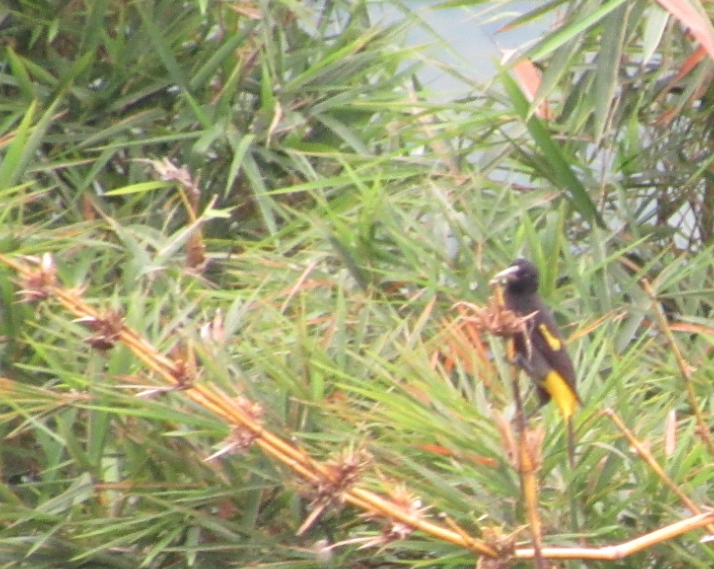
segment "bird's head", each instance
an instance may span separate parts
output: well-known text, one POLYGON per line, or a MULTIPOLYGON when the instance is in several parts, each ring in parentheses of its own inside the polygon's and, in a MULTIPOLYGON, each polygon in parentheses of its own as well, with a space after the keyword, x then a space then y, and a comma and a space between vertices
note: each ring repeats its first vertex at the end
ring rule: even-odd
POLYGON ((504 284, 507 291, 513 293, 533 293, 537 292, 539 284, 539 275, 538 270, 532 262, 522 258, 516 260, 508 267, 494 276, 491 280, 491 284, 504 284))

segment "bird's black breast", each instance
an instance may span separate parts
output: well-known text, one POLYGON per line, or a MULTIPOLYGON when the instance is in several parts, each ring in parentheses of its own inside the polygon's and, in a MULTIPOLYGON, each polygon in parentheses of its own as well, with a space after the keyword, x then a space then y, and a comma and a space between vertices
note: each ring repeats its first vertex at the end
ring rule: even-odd
POLYGON ((516 335, 514 345, 518 355, 531 363, 531 370, 534 374, 536 380, 542 380, 551 369, 557 371, 573 389, 575 384, 575 371, 572 361, 567 353, 562 334, 549 308, 545 305, 537 294, 524 295, 520 294, 512 295, 507 292, 505 296, 506 307, 521 317, 532 316, 526 323, 526 330, 523 334, 516 335))

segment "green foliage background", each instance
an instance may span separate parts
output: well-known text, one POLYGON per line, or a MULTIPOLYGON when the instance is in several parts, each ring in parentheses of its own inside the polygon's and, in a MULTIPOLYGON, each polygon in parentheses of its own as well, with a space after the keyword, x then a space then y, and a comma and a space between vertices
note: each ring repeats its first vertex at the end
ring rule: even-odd
MULTIPOLYGON (((266 427, 323 460, 349 447, 367 449, 374 461, 361 483, 381 491, 383 480, 402 480, 435 517, 441 511, 475 535, 496 527, 528 546, 518 478, 494 421, 494 408, 513 414, 506 365, 496 356, 494 373, 477 355, 451 369, 444 365, 453 348, 445 333, 458 300, 486 303, 490 275, 521 254, 535 260, 543 273, 543 293, 566 328, 585 406, 576 417, 579 463, 568 468, 564 430, 554 408, 533 419, 546 430, 541 474, 541 512, 547 544, 600 546, 625 541, 688 515, 686 508, 639 457, 600 410, 611 406, 650 449, 672 480, 700 506, 709 503, 713 460, 701 442, 674 355, 654 323, 656 310, 638 281, 648 277, 673 322, 690 325, 676 339, 694 370, 692 388, 707 420, 711 418, 711 311, 714 204, 711 194, 711 62, 706 58, 669 88, 670 82, 696 47, 677 22, 650 0, 549 2, 513 21, 516 26, 558 13, 560 21, 524 54, 543 68, 541 89, 531 105, 508 69, 483 86, 471 80, 465 67, 440 65, 465 85, 462 98, 442 103, 420 85, 418 71, 426 52, 404 45, 405 32, 420 21, 405 8, 400 25, 373 24, 365 2, 37 1, 14 0, 0 10, 0 252, 12 256, 53 255, 62 284, 83 289, 87 303, 121 311, 127 324, 168 355, 187 343, 195 348, 202 381, 264 405, 266 427), (185 186, 160 178, 151 162, 166 159, 185 169, 198 189, 198 221, 191 218, 185 186), (200 229, 208 262, 204 269, 188 263, 185 249, 200 229), (534 111, 546 99, 555 115, 546 121, 534 111), (673 449, 663 444, 668 425, 677 435, 673 449), (209 334, 218 313, 222 334, 209 334)), ((344 544, 323 560, 316 545, 378 535, 380 526, 350 507, 329 513, 300 537, 294 535, 310 511, 300 479, 255 449, 205 462, 228 435, 229 426, 179 393, 140 399, 126 385, 153 382, 144 365, 120 345, 104 354, 84 343, 88 330, 53 302, 19 303, 15 273, 1 269, 0 372, 5 378, 1 417, 0 562, 4 567, 298 567, 473 566, 473 554, 419 533, 379 551, 344 544)), ((713 554, 696 533, 668 542, 617 563, 624 567, 710 567, 713 554)))

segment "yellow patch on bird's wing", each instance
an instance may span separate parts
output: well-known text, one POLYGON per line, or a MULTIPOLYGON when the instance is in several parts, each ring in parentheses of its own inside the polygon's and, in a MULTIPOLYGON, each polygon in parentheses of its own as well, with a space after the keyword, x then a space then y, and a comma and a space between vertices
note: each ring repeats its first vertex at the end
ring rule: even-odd
POLYGON ((548 392, 559 408, 564 418, 568 419, 574 414, 577 402, 577 396, 575 392, 565 379, 557 372, 553 370, 547 374, 542 383, 543 388, 548 392))
POLYGON ((558 351, 563 348, 563 344, 561 340, 555 335, 551 333, 546 324, 538 324, 538 329, 548 345, 553 351, 558 351))

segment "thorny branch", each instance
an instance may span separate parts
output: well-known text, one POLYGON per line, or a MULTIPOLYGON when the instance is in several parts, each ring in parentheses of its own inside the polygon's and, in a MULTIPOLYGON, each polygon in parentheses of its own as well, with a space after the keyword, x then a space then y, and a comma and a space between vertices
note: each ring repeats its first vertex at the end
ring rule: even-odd
MULTIPOLYGON (((373 544, 387 545, 391 539, 405 539, 413 531, 418 530, 492 559, 500 566, 508 564, 510 559, 531 559, 536 554, 532 548, 499 547, 499 543, 475 539, 452 521, 444 526, 424 518, 425 508, 401 486, 396 488, 393 496, 385 497, 360 487, 354 469, 338 464, 323 464, 264 428, 260 409, 243 398, 231 398, 211 387, 186 378, 186 363, 176 362, 157 351, 153 345, 127 326, 117 312, 102 312, 93 308, 83 300, 83 289, 65 289, 57 283, 54 263, 49 255, 23 263, 1 254, 0 261, 18 273, 22 288, 19 293, 27 302, 54 298, 94 332, 88 343, 98 349, 109 349, 114 342, 122 342, 151 370, 165 381, 169 388, 182 389, 187 397, 219 416, 233 427, 228 443, 240 447, 255 443, 266 453, 288 467, 316 490, 330 488, 339 494, 339 499, 363 510, 372 518, 377 517, 388 521, 382 539, 375 539, 373 544), (336 478, 336 474, 347 470, 352 478, 347 482, 336 478)), ((714 522, 714 512, 706 512, 675 523, 622 544, 597 548, 565 548, 545 547, 540 553, 546 559, 585 559, 616 560, 687 532, 714 522)))

